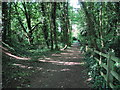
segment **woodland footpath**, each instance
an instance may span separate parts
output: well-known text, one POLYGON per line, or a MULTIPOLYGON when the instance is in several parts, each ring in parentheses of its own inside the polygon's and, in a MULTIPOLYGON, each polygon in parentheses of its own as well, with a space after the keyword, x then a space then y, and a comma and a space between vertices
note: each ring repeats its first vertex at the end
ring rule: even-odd
POLYGON ((2 38, 0 47, 2 50, 2 88, 31 88, 35 87, 42 88, 86 88, 115 88, 116 90, 120 88, 120 27, 120 2, 78 2, 79 8, 74 8, 76 7, 71 6, 69 2, 2 2, 2 33, 2 38))

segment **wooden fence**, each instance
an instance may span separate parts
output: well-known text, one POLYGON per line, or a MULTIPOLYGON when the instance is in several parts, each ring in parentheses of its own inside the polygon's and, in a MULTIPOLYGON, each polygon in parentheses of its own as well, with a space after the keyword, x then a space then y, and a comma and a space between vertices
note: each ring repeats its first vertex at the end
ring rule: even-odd
MULTIPOLYGON (((120 59, 112 55, 114 53, 110 52, 107 54, 100 52, 99 51, 88 48, 88 49, 93 51, 95 53, 99 55, 100 55, 100 58, 99 59, 95 57, 93 58, 99 63, 100 67, 101 67, 105 69, 107 69, 105 70, 107 71, 105 75, 101 70, 100 72, 101 76, 103 76, 106 82, 106 86, 110 86, 108 87, 115 89, 117 86, 114 85, 113 82, 114 77, 117 81, 118 80, 119 83, 120 81, 120 76, 115 70, 114 71, 115 63, 119 63, 120 65, 120 59), (107 63, 103 63, 101 59, 103 59, 101 57, 103 57, 107 58, 107 63)), ((118 66, 118 69, 120 69, 120 66, 118 66)))

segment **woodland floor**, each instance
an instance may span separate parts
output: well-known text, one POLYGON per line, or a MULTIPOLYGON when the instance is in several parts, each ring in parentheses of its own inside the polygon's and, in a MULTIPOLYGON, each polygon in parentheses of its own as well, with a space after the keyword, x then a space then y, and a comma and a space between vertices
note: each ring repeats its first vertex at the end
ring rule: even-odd
MULTIPOLYGON (((39 56, 34 56, 34 59, 37 59, 31 62, 26 61, 28 60, 18 60, 16 64, 14 65, 21 67, 23 72, 27 72, 31 73, 31 75, 27 77, 24 77, 25 79, 27 78, 28 82, 23 82, 23 84, 30 84, 27 86, 23 85, 22 87, 37 88, 87 88, 89 87, 87 83, 88 78, 87 74, 87 70, 85 66, 86 63, 85 62, 83 58, 84 58, 81 52, 79 51, 78 46, 75 42, 71 47, 67 49, 57 53, 51 52, 47 52, 47 54, 39 56)), ((17 84, 16 82, 12 82, 12 84, 17 84)))

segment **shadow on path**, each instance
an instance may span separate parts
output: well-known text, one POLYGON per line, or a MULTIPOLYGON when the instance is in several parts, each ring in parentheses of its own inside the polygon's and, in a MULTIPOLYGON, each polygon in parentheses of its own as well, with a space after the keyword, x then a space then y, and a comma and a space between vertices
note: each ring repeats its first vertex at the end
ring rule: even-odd
POLYGON ((87 75, 85 67, 85 63, 83 59, 84 58, 83 56, 77 47, 78 47, 78 45, 74 43, 72 47, 70 49, 66 49, 66 50, 60 53, 55 53, 49 54, 41 58, 38 58, 38 62, 39 61, 44 63, 37 63, 36 66, 37 67, 36 69, 37 73, 36 71, 31 77, 30 88, 88 88, 87 81, 86 83, 87 77, 87 75))

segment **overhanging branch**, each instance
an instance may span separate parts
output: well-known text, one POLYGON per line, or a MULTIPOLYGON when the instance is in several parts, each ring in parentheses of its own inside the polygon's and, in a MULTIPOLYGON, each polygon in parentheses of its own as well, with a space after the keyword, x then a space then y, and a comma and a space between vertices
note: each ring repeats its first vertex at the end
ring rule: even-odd
POLYGON ((40 24, 42 24, 42 21, 40 21, 40 22, 33 26, 31 31, 32 31, 40 24))
POLYGON ((19 16, 19 15, 17 8, 17 4, 14 3, 17 16, 18 16, 17 18, 20 24, 23 29, 23 31, 27 33, 26 29, 23 24, 19 16))

